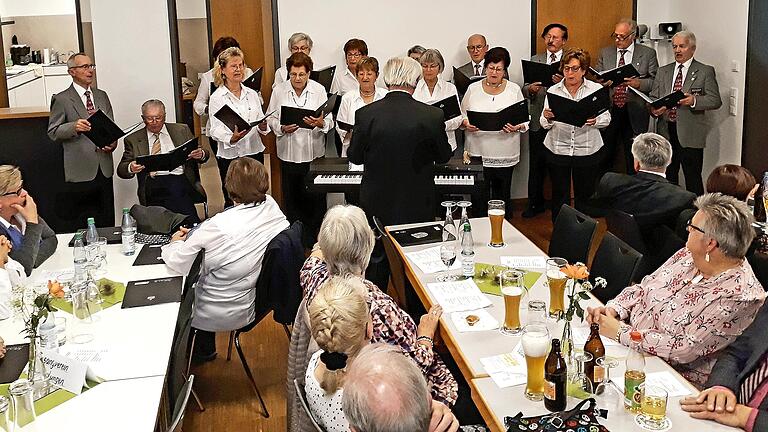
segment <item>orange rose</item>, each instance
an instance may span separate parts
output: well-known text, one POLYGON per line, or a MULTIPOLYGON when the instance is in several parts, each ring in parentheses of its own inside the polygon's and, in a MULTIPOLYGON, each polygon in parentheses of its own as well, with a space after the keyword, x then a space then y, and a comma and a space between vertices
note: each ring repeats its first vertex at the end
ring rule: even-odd
POLYGON ((579 280, 584 280, 588 278, 589 272, 586 266, 582 264, 578 264, 574 265, 566 264, 566 266, 560 270, 569 278, 579 280))
POLYGON ((64 298, 64 294, 63 288, 59 282, 57 281, 48 281, 48 285, 49 293, 53 296, 57 298, 64 298))

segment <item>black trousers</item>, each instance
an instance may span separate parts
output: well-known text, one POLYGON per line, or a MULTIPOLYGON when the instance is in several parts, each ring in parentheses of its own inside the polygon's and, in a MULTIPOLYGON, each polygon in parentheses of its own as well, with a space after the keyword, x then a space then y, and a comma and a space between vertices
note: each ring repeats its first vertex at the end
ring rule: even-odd
MULTIPOLYGON (((222 190, 224 196, 225 204, 225 208, 230 206, 233 204, 227 193, 225 186, 225 182, 226 174, 230 164, 235 159, 228 159, 216 156, 216 158, 221 180, 222 190)), ((258 154, 243 156, 257 160, 263 164, 264 162, 264 156, 263 152, 258 154)))
POLYGON ((216 352, 216 333, 198 329, 193 329, 193 332, 196 332, 195 339, 195 344, 193 348, 193 353, 202 356, 206 356, 216 352))
POLYGON ((596 185, 600 175, 599 169, 602 158, 600 152, 594 155, 569 157, 556 155, 549 152, 547 160, 548 169, 552 184, 552 220, 555 220, 562 204, 570 204, 571 188, 571 178, 573 183, 575 206, 578 210, 584 201, 590 198, 594 193, 596 185))
POLYGON ((489 199, 500 200, 504 201, 506 210, 508 216, 512 214, 512 209, 510 205, 511 185, 511 180, 514 169, 514 166, 510 167, 501 167, 497 168, 493 167, 483 167, 483 173, 488 189, 488 195, 489 199))
POLYGON ((601 174, 612 170, 618 154, 623 149, 623 160, 626 174, 634 174, 634 159, 631 152, 632 139, 636 135, 632 127, 628 111, 627 105, 624 106, 620 108, 615 106, 611 106, 611 121, 609 125, 601 131, 606 150, 606 154, 603 161, 601 169, 601 174))
POLYGON ((166 208, 171 211, 189 216, 193 222, 200 222, 194 204, 193 196, 196 193, 184 174, 181 175, 163 175, 152 177, 148 175, 146 179, 145 190, 146 205, 151 206, 161 206, 166 208))
POLYGON ((282 187, 284 207, 284 212, 288 221, 292 223, 296 220, 301 220, 305 227, 304 242, 305 246, 311 246, 316 240, 317 233, 325 211, 325 195, 308 191, 306 183, 306 178, 310 168, 310 162, 296 163, 284 161, 280 161, 281 165, 282 187))
POLYGON ((668 122, 668 127, 672 149, 672 160, 666 172, 667 178, 671 183, 679 184, 679 172, 681 165, 682 167, 685 180, 686 189, 698 195, 703 195, 704 191, 702 176, 703 164, 703 148, 695 148, 683 147, 680 143, 675 122, 668 122))
POLYGON ((529 130, 529 164, 528 187, 528 207, 539 207, 543 206, 545 201, 543 191, 544 183, 547 173, 544 140, 548 131, 543 128, 536 131, 529 130))
POLYGON ((66 182, 62 192, 57 196, 55 210, 62 223, 60 230, 64 232, 74 232, 78 229, 87 227, 87 217, 95 217, 96 227, 115 227, 115 217, 113 183, 112 177, 105 177, 100 169, 93 180, 84 182, 66 182))

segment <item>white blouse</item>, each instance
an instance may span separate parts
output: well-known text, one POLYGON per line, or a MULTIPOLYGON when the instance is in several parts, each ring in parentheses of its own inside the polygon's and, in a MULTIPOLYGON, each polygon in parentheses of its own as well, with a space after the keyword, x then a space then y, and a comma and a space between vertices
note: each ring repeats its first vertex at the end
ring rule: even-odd
POLYGON ((8 256, 8 261, 3 268, 0 268, 0 321, 11 317, 13 308, 11 303, 12 299, 12 291, 13 287, 26 285, 27 279, 24 267, 18 262, 8 256))
MULTIPOLYGON (((423 79, 419 81, 413 95, 413 99, 430 105, 452 96, 458 97, 457 89, 454 84, 444 80, 439 76, 432 94, 429 93, 429 89, 426 83, 423 79)), ((445 121, 445 127, 447 138, 452 150, 456 150, 457 146, 455 132, 461 125, 464 118, 460 115, 452 119, 445 121)))
POLYGON ((313 417, 324 430, 331 432, 349 432, 349 424, 342 410, 342 403, 343 389, 339 388, 331 395, 326 395, 315 375, 315 371, 318 366, 320 356, 323 351, 321 350, 314 353, 308 363, 308 367, 305 376, 305 389, 308 405, 313 417))
MULTIPOLYGON (((339 110, 337 115, 336 130, 342 141, 342 152, 341 157, 346 157, 346 153, 350 143, 347 137, 348 132, 342 129, 337 122, 343 122, 352 125, 355 123, 355 114, 356 110, 366 105, 359 91, 359 85, 357 89, 346 93, 342 96, 339 110)), ((388 92, 384 89, 376 87, 373 102, 377 101, 383 98, 388 92)))
MULTIPOLYGON (((509 167, 516 165, 520 159, 520 135, 527 131, 529 122, 525 122, 522 131, 510 133, 502 131, 478 131, 465 133, 465 149, 471 156, 482 156, 483 167, 490 167, 494 168, 509 167)), ((485 92, 483 85, 483 79, 470 85, 462 101, 461 107, 464 118, 467 118, 467 111, 486 112, 498 112, 507 107, 523 100, 523 96, 520 87, 515 83, 505 80, 505 87, 503 92, 497 95, 491 95, 485 92)))
POLYGON ((345 65, 342 67, 337 66, 337 73, 335 73, 331 84, 330 93, 336 93, 342 96, 351 91, 359 89, 359 83, 354 73, 352 73, 348 67, 345 65), (339 73, 342 69, 343 73, 339 73))
MULTIPOLYGON (((544 143, 545 147, 556 155, 573 156, 588 156, 597 152, 604 145, 599 129, 607 127, 612 119, 609 110, 597 116, 595 126, 576 127, 568 124, 559 122, 555 120, 551 122, 545 118, 542 112, 540 123, 543 128, 550 130, 547 134, 544 143)), ((602 85, 592 81, 584 79, 574 98, 566 88, 564 80, 547 89, 547 94, 553 94, 577 101, 601 89, 602 85)), ((544 109, 549 109, 548 96, 544 104, 544 109)))
POLYGON ((288 72, 286 66, 281 66, 275 73, 275 78, 272 87, 273 90, 279 85, 287 81, 288 72))
POLYGON ((236 97, 226 86, 220 86, 210 97, 210 136, 219 143, 217 156, 226 159, 234 159, 238 157, 257 154, 263 152, 265 148, 259 135, 268 135, 269 129, 262 131, 257 127, 253 127, 245 136, 235 143, 230 142, 233 132, 222 122, 213 115, 225 105, 228 105, 246 121, 250 123, 263 118, 264 114, 257 92, 241 84, 240 98, 236 97))
POLYGON ((292 133, 286 134, 281 131, 280 117, 282 106, 294 107, 313 110, 318 108, 327 101, 327 93, 322 85, 312 80, 308 80, 307 84, 301 95, 297 95, 290 81, 286 81, 274 89, 267 112, 276 111, 267 121, 271 129, 277 137, 277 155, 280 160, 296 163, 309 162, 325 154, 325 135, 333 126, 333 120, 330 114, 325 117, 323 127, 310 129, 300 128, 292 133))
POLYGON ((173 242, 162 247, 162 257, 167 266, 178 273, 187 274, 199 251, 205 247, 205 256, 196 290, 195 308, 192 326, 205 331, 228 331, 242 327, 254 320, 255 285, 261 272, 263 257, 269 242, 278 234, 290 225, 273 197, 267 195, 264 202, 257 204, 239 204, 209 218, 188 234, 187 239, 173 242))
MULTIPOLYGON (((208 115, 208 105, 211 94, 210 90, 210 86, 213 81, 213 69, 212 69, 205 72, 200 75, 200 83, 193 105, 194 111, 200 116, 208 115)), ((208 132, 210 127, 210 119, 207 119, 202 133, 208 136, 208 132)), ((254 73, 251 69, 246 67, 245 74, 245 78, 249 77, 254 73)), ((263 106, 263 99, 261 93, 258 91, 260 102, 263 106)))

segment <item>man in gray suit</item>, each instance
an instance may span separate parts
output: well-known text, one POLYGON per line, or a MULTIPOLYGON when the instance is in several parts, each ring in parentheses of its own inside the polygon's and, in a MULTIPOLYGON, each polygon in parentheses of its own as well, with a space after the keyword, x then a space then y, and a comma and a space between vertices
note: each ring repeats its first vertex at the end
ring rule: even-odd
POLYGON ((145 167, 135 162, 138 156, 166 153, 192 139, 193 135, 186 124, 165 123, 166 112, 164 104, 158 100, 148 100, 142 106, 141 111, 145 127, 130 134, 124 139, 124 152, 117 168, 118 177, 129 179, 137 175, 138 188, 137 192, 140 204, 147 206, 162 206, 174 212, 179 213, 198 219, 193 198, 201 193, 195 188, 199 177, 197 164, 204 163, 208 158, 207 152, 198 147, 189 154, 187 163, 171 171, 146 172, 145 167))
POLYGON ((704 192, 702 178, 703 152, 710 123, 706 119, 706 111, 719 109, 722 103, 714 67, 697 62, 693 57, 696 49, 696 37, 692 32, 682 31, 673 36, 672 41, 675 62, 659 68, 650 96, 655 99, 665 96, 676 90, 680 90, 687 96, 674 108, 668 111, 665 107, 650 110, 653 116, 658 117, 657 132, 670 140, 673 148, 672 162, 667 170, 667 179, 677 185, 680 166, 682 165, 687 190, 701 196, 704 192))
MULTIPOLYGON (((529 101, 529 111, 532 120, 529 127, 529 165, 528 188, 528 206, 522 214, 524 218, 529 218, 545 211, 544 204, 543 186, 546 175, 545 153, 543 143, 547 133, 546 129, 542 128, 538 120, 543 110, 546 93, 546 87, 542 86, 540 82, 526 83, 522 89, 523 94, 529 101)), ((551 23, 546 26, 542 32, 541 36, 546 45, 547 52, 533 55, 531 61, 548 64, 559 63, 563 54, 563 48, 568 38, 568 28, 560 23, 551 23)), ((556 74, 551 79, 556 83, 563 79, 562 75, 556 74)))
POLYGON ((81 52, 71 56, 67 63, 69 73, 73 79, 73 84, 67 89, 53 96, 49 119, 48 134, 51 139, 62 145, 66 186, 64 191, 57 199, 56 210, 65 224, 64 230, 72 231, 85 226, 87 217, 94 217, 97 226, 115 226, 114 197, 112 183, 113 168, 112 153, 117 145, 117 141, 102 149, 95 146, 83 133, 89 131, 91 126, 87 118, 99 109, 112 119, 114 114, 108 96, 104 91, 91 87, 95 76, 95 66, 89 56, 81 52))
POLYGON ((484 68, 484 57, 489 48, 485 36, 478 34, 473 34, 468 38, 467 47, 466 46, 470 58, 469 62, 459 67, 458 70, 469 77, 485 75, 484 68))
MULTIPOLYGON (((605 47, 600 52, 595 69, 600 72, 616 68, 631 63, 640 74, 636 77, 626 78, 624 83, 611 89, 612 104, 610 125, 603 130, 603 138, 608 151, 604 162, 604 171, 610 171, 619 148, 623 149, 626 174, 634 174, 634 161, 631 151, 633 137, 648 131, 648 127, 650 115, 645 101, 628 88, 631 87, 647 94, 651 91, 658 68, 657 54, 654 49, 635 43, 637 28, 636 21, 629 19, 621 19, 616 25, 613 35, 615 46, 605 47)), ((609 81, 603 85, 612 85, 613 83, 609 81)))

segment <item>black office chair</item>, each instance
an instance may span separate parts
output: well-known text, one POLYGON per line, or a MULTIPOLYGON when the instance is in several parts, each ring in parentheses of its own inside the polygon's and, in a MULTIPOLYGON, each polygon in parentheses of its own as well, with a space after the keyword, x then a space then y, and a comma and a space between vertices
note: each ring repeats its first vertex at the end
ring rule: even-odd
POLYGON ((298 396, 303 409, 310 420, 316 432, 326 432, 317 422, 317 421, 312 414, 309 408, 308 402, 304 386, 299 383, 298 379, 294 379, 293 382, 295 391, 298 396))
POLYGON ((573 208, 564 204, 561 208, 555 222, 549 247, 548 255, 552 257, 560 257, 565 259, 570 263, 587 263, 591 244, 597 228, 597 221, 573 208))
POLYGON ((194 379, 194 375, 191 375, 185 383, 180 392, 180 397, 175 401, 171 424, 167 430, 169 432, 180 432, 182 423, 186 408, 192 388, 194 379))
POLYGON ((606 232, 596 252, 590 274, 590 278, 594 284, 595 277, 604 277, 608 283, 605 288, 592 291, 593 295, 601 301, 605 303, 617 296, 623 289, 631 284, 640 264, 643 255, 638 252, 610 232, 606 232))

